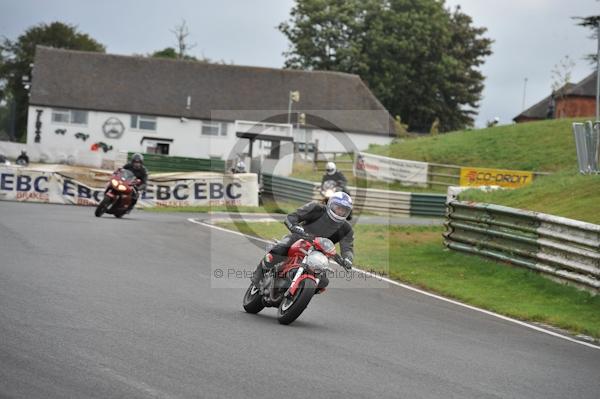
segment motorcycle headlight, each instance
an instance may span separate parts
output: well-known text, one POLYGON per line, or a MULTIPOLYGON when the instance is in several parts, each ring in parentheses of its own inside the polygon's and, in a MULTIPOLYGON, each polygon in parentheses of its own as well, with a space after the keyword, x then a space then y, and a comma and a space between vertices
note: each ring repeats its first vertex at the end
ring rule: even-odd
POLYGON ((121 191, 126 191, 127 187, 126 186, 121 184, 122 185, 118 185, 118 190, 121 191))
POLYGON ((115 179, 113 179, 112 178, 111 183, 114 187, 117 187, 119 185, 119 181, 115 179))
POLYGON ((305 260, 305 263, 311 271, 312 270, 315 274, 321 273, 326 266, 328 265, 329 261, 327 257, 323 253, 316 251, 314 251, 309 254, 305 260))

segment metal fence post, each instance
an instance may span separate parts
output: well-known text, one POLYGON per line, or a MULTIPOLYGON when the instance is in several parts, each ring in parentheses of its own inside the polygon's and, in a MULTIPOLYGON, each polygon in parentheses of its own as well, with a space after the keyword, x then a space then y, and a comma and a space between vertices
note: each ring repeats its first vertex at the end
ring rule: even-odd
POLYGON ((578 160, 578 164, 580 173, 598 173, 599 169, 599 158, 598 160, 600 141, 600 123, 591 124, 593 123, 589 121, 585 123, 574 123, 572 124, 575 141, 578 160))
POLYGON ((600 172, 600 121, 595 121, 592 127, 592 129, 596 142, 596 144, 593 149, 592 154, 592 159, 594 160, 596 167, 595 171, 596 173, 600 172))

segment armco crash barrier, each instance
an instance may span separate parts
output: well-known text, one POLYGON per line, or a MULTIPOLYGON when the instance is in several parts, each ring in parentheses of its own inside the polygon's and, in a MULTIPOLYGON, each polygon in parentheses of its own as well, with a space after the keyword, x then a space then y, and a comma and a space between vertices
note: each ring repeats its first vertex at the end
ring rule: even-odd
MULTIPOLYGON (((215 173, 171 173, 167 174, 151 175, 148 186, 138 202, 140 207, 167 206, 191 206, 228 204, 254 206, 258 206, 258 183, 256 174, 245 174, 227 175, 215 173)), ((0 170, 0 200, 81 205, 97 205, 103 197, 105 185, 109 178, 110 173, 96 174, 95 184, 80 181, 58 172, 2 166, 0 170)))
POLYGON ((495 205, 457 201, 453 201, 448 206, 448 218, 444 235, 446 246, 452 249, 507 262, 532 269, 557 279, 574 283, 598 291, 600 290, 600 225, 596 225, 556 216, 495 205))
MULTIPOLYGON (((445 216, 445 204, 446 196, 439 194, 417 194, 406 192, 359 188, 350 186, 348 189, 357 209, 372 212, 400 215, 441 217, 445 216)), ((303 180, 262 173, 263 193, 272 196, 276 199, 293 200, 303 202, 321 199, 320 184, 303 180)))
POLYGON ((277 199, 296 200, 294 201, 308 202, 314 199, 318 199, 319 192, 317 192, 318 184, 311 182, 298 179, 263 173, 262 176, 262 185, 263 193, 270 195, 277 199))

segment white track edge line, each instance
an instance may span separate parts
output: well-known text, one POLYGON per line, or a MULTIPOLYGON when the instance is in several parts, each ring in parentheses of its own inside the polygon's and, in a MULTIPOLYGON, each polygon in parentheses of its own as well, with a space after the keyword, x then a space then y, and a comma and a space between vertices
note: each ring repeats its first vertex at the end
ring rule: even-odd
MULTIPOLYGON (((353 268, 356 270, 372 277, 379 279, 396 286, 446 302, 475 311, 504 320, 542 333, 595 349, 600 350, 600 346, 587 342, 575 339, 571 337, 537 326, 506 316, 490 311, 470 305, 451 299, 419 289, 394 280, 389 279, 358 268, 353 268)), ((189 222, 243 237, 267 243, 270 243, 271 241, 214 225, 190 218, 187 218, 189 222)))

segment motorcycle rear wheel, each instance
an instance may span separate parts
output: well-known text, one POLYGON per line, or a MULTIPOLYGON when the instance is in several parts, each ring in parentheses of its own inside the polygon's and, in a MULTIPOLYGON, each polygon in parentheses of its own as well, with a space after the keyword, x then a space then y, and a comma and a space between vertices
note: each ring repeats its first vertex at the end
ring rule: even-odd
POLYGON ((244 296, 243 301, 243 307, 246 312, 254 314, 259 313, 265 307, 262 300, 262 296, 260 290, 256 287, 254 283, 251 283, 244 296))
POLYGON ((281 303, 278 309, 278 321, 280 324, 287 325, 296 320, 306 308, 315 293, 317 287, 314 280, 306 279, 301 282, 297 292, 293 297, 284 299, 281 303))

